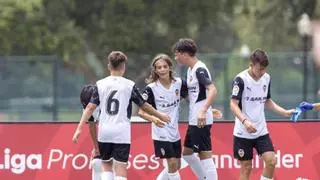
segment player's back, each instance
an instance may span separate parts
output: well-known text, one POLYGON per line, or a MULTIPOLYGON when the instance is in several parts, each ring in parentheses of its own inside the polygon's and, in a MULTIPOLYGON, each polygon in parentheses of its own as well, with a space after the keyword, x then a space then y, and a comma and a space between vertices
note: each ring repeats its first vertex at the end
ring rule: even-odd
POLYGON ((100 105, 100 110, 101 112, 99 122, 99 129, 98 140, 101 142, 126 143, 130 143, 130 121, 132 108, 131 97, 134 82, 125 78, 118 76, 109 76, 105 78, 98 81, 97 84, 99 96, 100 105))

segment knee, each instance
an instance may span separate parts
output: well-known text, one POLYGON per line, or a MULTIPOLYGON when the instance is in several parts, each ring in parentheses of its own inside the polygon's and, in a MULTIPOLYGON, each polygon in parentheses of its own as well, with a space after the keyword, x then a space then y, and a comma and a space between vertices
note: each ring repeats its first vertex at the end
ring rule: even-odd
POLYGON ((179 163, 177 161, 173 160, 169 161, 168 162, 168 169, 169 173, 173 173, 176 172, 179 168, 179 163))
POLYGON ((277 161, 275 157, 271 157, 273 158, 268 159, 265 161, 266 167, 271 168, 273 168, 274 169, 276 165, 277 161))
POLYGON ((244 174, 249 175, 251 173, 252 167, 252 163, 250 162, 246 163, 242 163, 241 166, 241 173, 244 174))

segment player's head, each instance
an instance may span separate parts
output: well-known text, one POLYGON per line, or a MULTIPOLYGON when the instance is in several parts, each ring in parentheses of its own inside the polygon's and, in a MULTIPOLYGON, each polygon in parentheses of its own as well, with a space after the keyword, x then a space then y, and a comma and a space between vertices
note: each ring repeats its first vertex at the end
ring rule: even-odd
POLYGON ((151 65, 151 73, 149 77, 146 81, 147 83, 151 83, 156 81, 159 79, 165 79, 170 78, 168 79, 172 80, 174 79, 173 74, 173 64, 171 59, 168 55, 164 54, 159 54, 154 57, 152 62, 151 65))
POLYGON ((96 86, 91 84, 87 84, 89 85, 85 85, 82 89, 80 95, 80 101, 83 107, 83 109, 85 109, 89 102, 92 96, 94 90, 96 86))
POLYGON ((250 56, 250 66, 249 64, 252 74, 253 72, 253 75, 259 78, 264 75, 266 69, 269 64, 268 56, 267 56, 266 52, 260 49, 255 49, 250 56))
POLYGON ((109 71, 120 71, 124 73, 125 71, 125 65, 127 60, 127 56, 122 52, 120 51, 112 51, 107 57, 108 63, 108 67, 109 71))
POLYGON ((197 46, 194 40, 187 38, 181 38, 183 39, 179 39, 173 46, 173 51, 175 55, 175 59, 182 64, 188 64, 188 59, 190 59, 190 57, 194 57, 196 54, 197 50, 197 46))

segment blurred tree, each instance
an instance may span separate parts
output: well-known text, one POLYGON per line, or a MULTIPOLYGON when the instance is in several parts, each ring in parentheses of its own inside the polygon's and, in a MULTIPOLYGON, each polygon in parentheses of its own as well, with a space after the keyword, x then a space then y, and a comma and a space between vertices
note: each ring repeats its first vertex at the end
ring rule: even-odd
MULTIPOLYGON (((292 50, 297 47, 296 21, 302 12, 307 12, 312 18, 317 11, 316 0, 293 1, 289 0, 282 1, 228 0, 211 1, 211 0, 186 1, 182 0, 164 0, 160 1, 150 0, 94 0, 90 1, 82 0, 0 0, 0 53, 6 55, 23 55, 56 54, 63 60, 64 64, 76 70, 81 70, 89 80, 93 80, 104 75, 103 56, 111 50, 119 49, 129 54, 131 71, 127 75, 133 79, 141 81, 147 72, 135 74, 148 66, 150 59, 158 52, 171 53, 170 48, 177 39, 183 37, 191 37, 197 41, 201 52, 230 52, 244 43, 252 47, 261 47, 270 51, 292 50)), ((223 60, 219 66, 223 67, 223 60)))

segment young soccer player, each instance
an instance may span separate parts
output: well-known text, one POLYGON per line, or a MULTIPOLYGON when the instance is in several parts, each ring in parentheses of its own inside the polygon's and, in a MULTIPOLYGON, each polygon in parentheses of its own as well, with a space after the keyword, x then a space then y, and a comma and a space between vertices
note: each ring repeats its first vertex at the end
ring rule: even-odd
POLYGON ((234 137, 233 147, 234 157, 240 161, 240 180, 249 180, 252 167, 253 147, 263 159, 265 163, 265 167, 261 176, 261 180, 271 180, 273 177, 276 161, 273 144, 269 135, 264 111, 265 106, 276 113, 285 117, 289 117, 294 111, 294 109, 287 110, 278 105, 271 99, 270 84, 270 75, 266 73, 266 69, 269 63, 269 60, 266 52, 260 49, 256 49, 251 55, 249 68, 241 72, 234 78, 233 82, 232 97, 231 95, 230 106, 231 110, 235 116, 235 124, 233 133, 234 137))
MULTIPOLYGON (((185 82, 173 75, 173 66, 171 58, 165 54, 158 54, 153 60, 151 64, 151 73, 147 81, 148 84, 145 89, 142 95, 148 103, 152 105, 156 109, 161 112, 167 113, 171 118, 171 122, 162 127, 158 127, 152 123, 152 137, 154 145, 155 156, 162 159, 166 159, 167 163, 167 167, 158 175, 157 180, 179 180, 180 178, 179 170, 180 166, 181 150, 181 144, 180 135, 178 127, 179 113, 179 109, 181 97, 184 98, 187 96, 187 87, 185 82)), ((138 114, 143 118, 150 121, 158 121, 157 118, 146 113, 140 109, 138 114)))
POLYGON ((216 180, 218 176, 217 175, 216 167, 213 161, 212 155, 211 134, 211 128, 213 120, 211 106, 217 94, 216 86, 211 82, 211 76, 208 69, 205 64, 196 58, 197 47, 195 42, 191 39, 184 38, 177 41, 173 47, 173 50, 175 54, 175 59, 182 64, 188 66, 187 78, 187 82, 189 105, 189 124, 184 143, 183 157, 188 164, 199 179, 210 179, 216 180), (194 152, 198 152, 199 158, 197 158, 194 152))
POLYGON ((145 111, 148 113, 157 117, 164 122, 168 122, 170 118, 168 115, 158 112, 149 104, 144 101, 139 91, 136 87, 134 82, 123 77, 122 77, 125 71, 125 66, 127 58, 121 51, 113 51, 107 56, 108 64, 108 68, 111 75, 96 82, 97 87, 94 91, 89 103, 83 113, 78 127, 74 138, 77 139, 80 133, 84 122, 85 122, 91 117, 92 113, 98 105, 100 108, 100 113, 98 139, 99 150, 102 160, 102 170, 101 179, 103 180, 112 179, 112 161, 113 163, 115 175, 114 180, 123 180, 127 179, 127 163, 129 156, 131 137, 130 119, 132 108, 132 101, 145 111))

